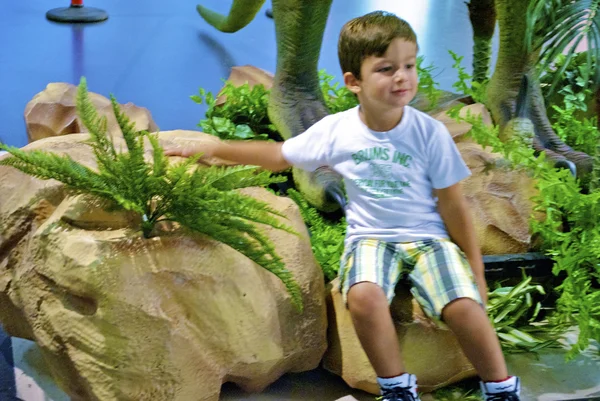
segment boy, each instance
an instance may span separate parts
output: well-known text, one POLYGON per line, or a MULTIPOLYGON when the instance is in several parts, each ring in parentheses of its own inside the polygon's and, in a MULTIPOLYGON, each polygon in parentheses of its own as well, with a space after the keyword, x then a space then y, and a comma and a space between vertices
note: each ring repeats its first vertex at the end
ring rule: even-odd
POLYGON ((389 307, 398 280, 407 276, 412 285, 411 292, 430 316, 448 325, 456 335, 462 348, 482 379, 481 387, 486 401, 519 400, 519 378, 508 376, 499 342, 484 309, 487 293, 483 264, 466 202, 462 194, 459 182, 471 174, 444 125, 409 106, 418 89, 416 65, 417 47, 416 35, 407 23, 389 12, 373 12, 348 22, 341 31, 338 50, 345 85, 358 97, 358 107, 323 118, 302 134, 283 143, 251 142, 235 142, 207 147, 166 150, 169 155, 189 156, 199 153, 277 171, 283 170, 293 165, 309 171, 327 165, 343 177, 349 201, 346 212, 348 227, 340 270, 342 292, 361 343, 376 373, 383 401, 418 401, 416 377, 405 372, 389 307))

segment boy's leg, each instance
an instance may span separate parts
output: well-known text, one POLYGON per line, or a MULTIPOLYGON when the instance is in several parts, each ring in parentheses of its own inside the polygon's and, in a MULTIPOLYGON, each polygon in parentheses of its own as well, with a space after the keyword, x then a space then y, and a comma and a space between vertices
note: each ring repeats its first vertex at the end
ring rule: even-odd
POLYGON ((398 376, 405 372, 401 357, 398 339, 391 315, 387 298, 381 287, 374 283, 368 282, 359 282, 351 287, 347 295, 347 303, 358 338, 378 377, 385 378, 398 376))
POLYGON ((518 400, 520 389, 518 378, 508 376, 506 365, 497 336, 482 304, 472 271, 466 258, 457 245, 448 240, 433 240, 422 242, 414 246, 419 250, 414 251, 415 267, 409 276, 413 284, 411 291, 430 317, 443 320, 455 334, 466 356, 473 364, 483 382, 482 388, 486 399, 518 400))
POLYGON ((389 304, 400 275, 400 268, 395 245, 375 240, 361 240, 351 246, 342 259, 340 268, 341 288, 343 296, 352 318, 356 333, 367 356, 378 377, 377 381, 380 386, 384 401, 393 400, 409 400, 418 401, 416 377, 404 372, 397 335, 390 311, 389 304))
POLYGON ((474 366, 483 381, 501 381, 507 379, 508 375, 505 361, 498 338, 483 307, 474 300, 469 298, 461 298, 453 301, 444 308, 442 314, 443 320, 455 334, 465 354, 474 366))

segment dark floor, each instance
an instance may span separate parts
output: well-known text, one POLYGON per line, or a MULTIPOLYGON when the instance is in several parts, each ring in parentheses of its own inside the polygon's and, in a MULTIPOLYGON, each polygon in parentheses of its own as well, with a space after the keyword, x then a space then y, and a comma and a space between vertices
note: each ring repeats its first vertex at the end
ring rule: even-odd
MULTIPOLYGON (((131 102, 149 108, 161 129, 195 129, 205 110, 189 99, 201 87, 216 92, 232 66, 250 64, 271 71, 275 69, 276 54, 273 21, 266 17, 264 10, 270 7, 270 1, 266 2, 254 21, 240 32, 233 34, 220 33, 209 26, 198 16, 194 7, 199 2, 226 14, 232 1, 214 0, 181 0, 169 2, 162 0, 125 1, 121 0, 85 0, 85 6, 102 8, 109 13, 109 21, 95 25, 62 25, 46 21, 45 12, 52 8, 69 6, 69 0, 5 0, 0 13, 0 87, 3 91, 0 101, 0 141, 16 146, 24 146, 27 142, 23 118, 24 105, 50 82, 78 83, 81 75, 87 76, 89 89, 105 96, 112 92, 122 103, 131 102)), ((467 8, 462 0, 334 0, 324 39, 319 67, 340 78, 336 53, 337 36, 342 25, 351 18, 378 9, 394 12, 411 23, 417 33, 421 50, 427 61, 439 67, 437 77, 443 89, 450 89, 456 78, 448 48, 464 56, 465 65, 470 69, 472 40, 467 8)))

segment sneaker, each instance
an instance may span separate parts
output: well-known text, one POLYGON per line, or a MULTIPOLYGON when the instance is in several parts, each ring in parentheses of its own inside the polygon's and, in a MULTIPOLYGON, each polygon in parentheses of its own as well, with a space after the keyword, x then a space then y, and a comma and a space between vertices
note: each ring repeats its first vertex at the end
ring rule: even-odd
POLYGON ((520 401, 520 381, 518 377, 514 376, 502 382, 480 383, 482 391, 485 401, 520 401))
POLYGON ((398 382, 393 384, 391 387, 381 388, 381 392, 382 396, 377 398, 378 401, 421 401, 417 394, 417 384, 415 375, 408 374, 404 374, 398 377, 398 382))

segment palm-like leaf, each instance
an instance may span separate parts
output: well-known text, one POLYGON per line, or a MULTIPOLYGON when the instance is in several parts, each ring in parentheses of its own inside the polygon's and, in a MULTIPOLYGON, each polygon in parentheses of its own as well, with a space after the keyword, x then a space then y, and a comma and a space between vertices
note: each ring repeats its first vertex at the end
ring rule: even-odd
POLYGON ((576 53, 576 48, 583 40, 587 40, 588 47, 587 58, 587 66, 584 70, 583 80, 587 83, 591 76, 596 85, 600 84, 600 15, 600 0, 532 0, 528 11, 527 20, 526 43, 529 51, 542 51, 540 58, 542 62, 540 72, 547 71, 554 63, 559 55, 565 53, 567 58, 556 74, 549 92, 553 92, 563 73, 569 66, 576 53))

